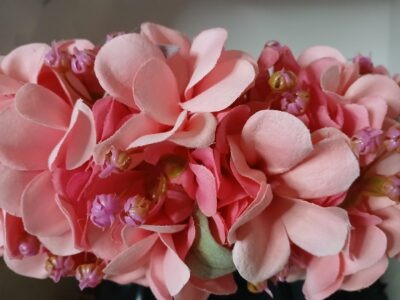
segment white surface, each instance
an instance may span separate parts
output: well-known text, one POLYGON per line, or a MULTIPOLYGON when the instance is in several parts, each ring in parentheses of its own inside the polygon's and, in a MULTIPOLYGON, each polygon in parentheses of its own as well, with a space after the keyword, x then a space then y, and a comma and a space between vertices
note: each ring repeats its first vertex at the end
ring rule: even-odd
MULTIPOLYGON (((230 34, 227 46, 245 50, 254 55, 258 54, 265 41, 274 39, 290 45, 297 53, 308 46, 316 44, 327 44, 338 47, 349 59, 359 53, 366 55, 371 54, 374 62, 388 66, 393 72, 400 69, 400 0, 338 0, 308 0, 304 1, 288 0, 263 1, 235 0, 206 0, 200 1, 178 0, 65 0, 0 0, 0 53, 5 54, 18 45, 34 41, 50 42, 61 38, 82 37, 88 38, 100 43, 108 32, 117 31, 128 31, 137 29, 141 21, 153 21, 177 28, 191 36, 206 28, 220 26, 227 28, 230 34)), ((395 285, 400 281, 400 263, 392 264, 386 277, 389 282, 389 290, 393 300, 400 299, 400 294, 395 285)), ((11 283, 0 285, 1 289, 14 289, 22 283, 28 287, 30 281, 14 278, 11 283)), ((35 299, 29 297, 29 289, 17 289, 18 295, 6 299, 35 299)), ((0 265, 0 282, 6 282, 10 275, 0 265)), ((54 289, 51 294, 47 299, 55 299, 54 289)))

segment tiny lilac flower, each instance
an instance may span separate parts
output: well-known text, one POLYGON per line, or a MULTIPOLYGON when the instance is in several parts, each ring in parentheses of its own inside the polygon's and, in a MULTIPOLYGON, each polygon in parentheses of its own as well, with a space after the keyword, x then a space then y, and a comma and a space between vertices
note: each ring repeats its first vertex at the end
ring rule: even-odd
POLYGON ((51 68, 61 71, 65 71, 69 69, 71 58, 70 54, 69 54, 61 49, 60 43, 53 41, 51 45, 51 50, 45 55, 44 59, 44 63, 51 68))
POLYGON ((137 195, 129 198, 126 202, 124 206, 124 212, 123 219, 126 224, 132 226, 139 226, 144 223, 145 219, 147 216, 152 206, 152 201, 142 196, 137 195))
POLYGON ((82 290, 88 287, 93 288, 100 284, 103 278, 104 274, 103 272, 104 266, 103 264, 94 263, 90 263, 88 264, 84 264, 80 265, 76 268, 75 275, 76 278, 79 282, 79 286, 81 290, 82 290))
POLYGON ((365 155, 370 153, 374 153, 378 150, 381 145, 381 137, 383 132, 382 130, 370 127, 366 127, 355 134, 352 139, 356 151, 361 155, 365 155))
POLYGON ((93 65, 94 65, 95 55, 94 51, 89 49, 82 50, 78 50, 75 46, 73 50, 73 55, 71 61, 71 70, 76 74, 82 74, 87 72, 92 69, 93 65))
POLYGON ((395 151, 400 151, 400 127, 399 125, 397 126, 393 126, 388 129, 385 136, 385 141, 384 143, 388 151, 392 151, 397 150, 395 151))
POLYGON ((282 95, 281 102, 281 109, 293 115, 298 116, 304 114, 305 111, 309 100, 309 96, 308 92, 300 91, 295 93, 285 92, 282 95))
POLYGON ((61 256, 51 256, 47 259, 45 267, 48 272, 49 272, 49 276, 55 283, 59 282, 61 278, 69 275, 73 272, 75 265, 75 263, 73 259, 69 256, 65 257, 61 256))
POLYGON ((120 209, 118 196, 115 194, 101 194, 96 196, 92 204, 91 212, 90 214, 90 218, 93 224, 100 228, 104 229, 109 227, 113 224, 115 220, 115 216, 120 209))

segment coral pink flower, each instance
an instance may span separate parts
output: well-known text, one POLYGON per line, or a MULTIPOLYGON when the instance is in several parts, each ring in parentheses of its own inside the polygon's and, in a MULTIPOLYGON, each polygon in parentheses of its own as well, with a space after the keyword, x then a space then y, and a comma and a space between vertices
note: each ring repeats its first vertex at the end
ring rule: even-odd
POLYGON ((213 143, 216 121, 212 113, 223 110, 229 106, 252 84, 256 70, 250 58, 238 51, 227 51, 223 49, 227 36, 226 31, 220 28, 210 29, 199 34, 191 43, 180 33, 159 25, 144 23, 141 34, 132 33, 118 36, 108 42, 100 49, 95 62, 95 72, 103 88, 112 96, 138 113, 132 116, 110 139, 99 145, 97 156, 100 162, 112 143, 121 145, 120 150, 136 147, 169 139, 178 144, 190 147, 203 147, 213 143), (135 129, 139 129, 142 135, 135 134, 135 129), (148 128, 145 133, 141 128, 148 128))

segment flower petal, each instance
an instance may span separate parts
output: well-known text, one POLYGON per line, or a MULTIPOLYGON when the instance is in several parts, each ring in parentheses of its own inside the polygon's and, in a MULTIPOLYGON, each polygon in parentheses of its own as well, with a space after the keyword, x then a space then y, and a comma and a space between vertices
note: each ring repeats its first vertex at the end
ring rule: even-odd
POLYGON ((250 163, 256 163, 260 158, 265 165, 268 172, 273 174, 285 172, 303 160, 309 155, 313 148, 311 140, 311 136, 307 127, 297 118, 288 113, 279 111, 269 110, 264 110, 256 113, 248 119, 244 127, 242 133, 242 137, 243 141, 242 146, 250 163))
POLYGON ((8 268, 14 272, 20 275, 39 279, 43 279, 48 277, 48 273, 45 268, 45 264, 49 256, 45 253, 42 253, 35 256, 27 257, 23 259, 11 259, 5 252, 4 257, 4 261, 8 268))
POLYGON ((150 116, 155 120, 163 124, 170 125, 174 124, 181 110, 179 106, 180 97, 176 80, 169 66, 161 59, 154 58, 149 60, 143 64, 137 72, 133 82, 133 93, 135 102, 139 108, 150 116))
POLYGON ((300 66, 305 67, 309 65, 313 62, 322 58, 333 58, 337 60, 339 62, 344 63, 346 62, 346 58, 336 49, 328 46, 324 46, 320 45, 322 46, 315 46, 308 48, 301 53, 298 58, 297 61, 300 66))
POLYGON ((346 241, 350 226, 348 216, 345 210, 337 207, 322 207, 305 201, 295 200, 279 199, 279 204, 285 207, 285 211, 282 215, 282 219, 288 235, 291 241, 301 248, 316 256, 325 256, 337 254, 342 250, 346 241))
POLYGON ((132 85, 133 79, 140 66, 145 62, 151 58, 158 58, 163 59, 163 55, 161 51, 146 38, 135 33, 118 36, 114 38, 103 46, 97 54, 94 67, 96 75, 101 85, 108 93, 116 98, 123 103, 133 108, 134 106, 132 91, 132 85))
POLYGON ((32 84, 27 84, 20 88, 15 97, 15 103, 17 111, 24 117, 29 120, 48 127, 65 130, 68 128, 69 121, 72 109, 66 103, 63 99, 51 91, 38 85, 32 84))
POLYGON ((49 157, 49 168, 53 169, 56 167, 64 167, 68 170, 76 168, 80 166, 92 156, 96 142, 96 129, 95 127, 93 113, 87 105, 80 99, 75 105, 72 114, 69 127, 64 136, 53 150, 49 157))
POLYGON ((235 100, 239 98, 244 91, 249 87, 255 78, 255 70, 251 62, 244 59, 231 59, 220 63, 200 82, 196 88, 196 92, 199 91, 197 95, 191 99, 181 104, 183 109, 193 112, 215 112, 220 111, 230 106, 235 100))

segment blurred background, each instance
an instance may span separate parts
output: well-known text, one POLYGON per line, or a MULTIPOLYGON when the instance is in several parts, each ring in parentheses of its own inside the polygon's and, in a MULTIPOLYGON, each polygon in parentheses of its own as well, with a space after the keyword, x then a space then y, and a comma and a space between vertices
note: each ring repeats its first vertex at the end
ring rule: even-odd
MULTIPOLYGON (((69 38, 87 38, 99 43, 103 42, 107 33, 118 31, 133 31, 138 29, 141 22, 148 21, 157 22, 177 29, 192 37, 204 29, 217 26, 227 28, 229 32, 228 48, 239 48, 256 57, 267 40, 277 40, 288 45, 298 54, 306 47, 317 44, 325 44, 339 48, 347 58, 351 58, 358 54, 370 55, 376 64, 385 64, 393 73, 400 72, 400 0, 301 0, 174 0, 0 0, 0 55, 4 55, 17 46, 31 42, 48 42, 69 38)), ((0 291, 1 299, 14 299, 18 300, 31 299, 89 299, 79 291, 74 281, 67 280, 56 286, 49 281, 40 281, 19 277, 7 270, 3 263, 0 263, 0 291)), ((384 280, 388 283, 387 291, 391 300, 400 299, 400 291, 395 287, 400 280, 400 263, 392 262, 384 280)))

